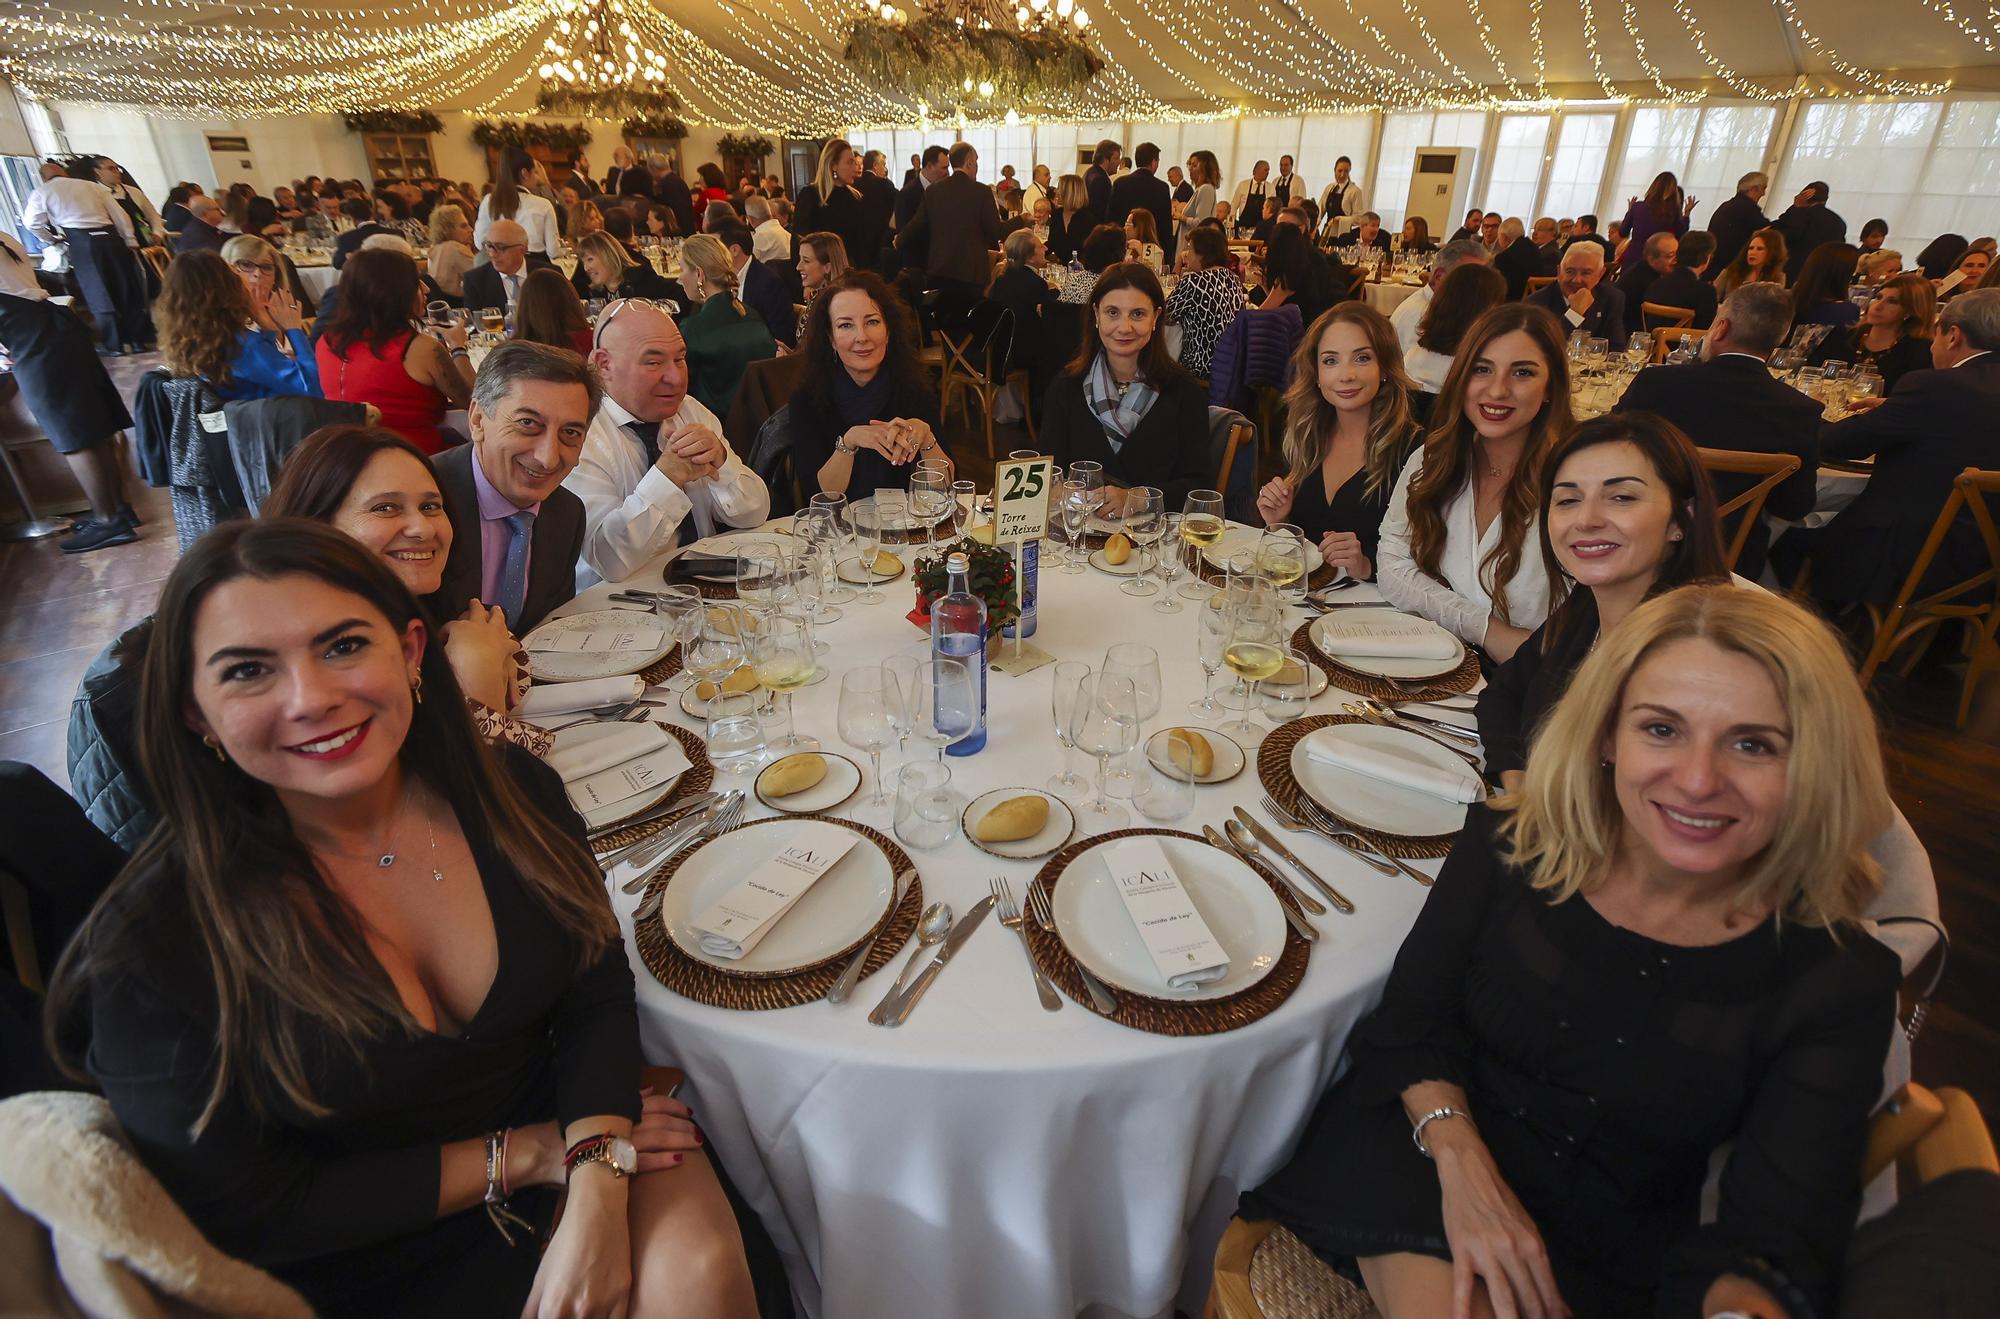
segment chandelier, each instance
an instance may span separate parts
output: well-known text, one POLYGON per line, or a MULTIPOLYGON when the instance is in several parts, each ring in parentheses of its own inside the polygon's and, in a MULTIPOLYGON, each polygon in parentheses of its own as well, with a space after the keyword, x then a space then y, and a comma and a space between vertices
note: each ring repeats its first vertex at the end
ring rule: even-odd
POLYGON ((914 16, 893 0, 865 0, 865 12, 851 24, 843 57, 862 74, 931 106, 997 101, 1031 105, 1077 91, 1103 68, 1102 60, 1085 39, 1090 17, 1074 0, 916 0, 920 10, 914 16))
POLYGON ((545 38, 539 73, 544 83, 536 101, 540 111, 604 119, 669 114, 681 108, 680 98, 666 85, 666 57, 644 41, 631 22, 623 0, 565 0, 551 34, 545 38))

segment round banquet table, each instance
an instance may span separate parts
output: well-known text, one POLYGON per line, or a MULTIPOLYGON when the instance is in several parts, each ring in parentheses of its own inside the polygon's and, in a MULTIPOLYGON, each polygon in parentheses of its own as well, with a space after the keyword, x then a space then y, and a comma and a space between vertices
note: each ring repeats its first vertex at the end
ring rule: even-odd
MULTIPOLYGON (((946 1315, 959 1319, 1091 1315, 1148 1317, 1201 1312, 1215 1247, 1240 1195, 1282 1164, 1335 1070, 1349 1029, 1374 1002, 1427 890, 1366 868, 1323 840, 1286 834, 1291 848, 1357 905, 1357 914, 1312 916, 1321 936, 1295 994, 1266 1016, 1236 1031, 1184 1039, 1126 1029, 1067 999, 1059 1013, 1040 1009, 1017 935, 989 916, 900 1029, 865 1022, 908 953, 862 982, 847 1003, 744 1012, 708 1006, 670 992, 643 964, 629 926, 639 896, 611 893, 627 935, 646 1059, 686 1070, 686 1098, 725 1166, 774 1237, 807 1314, 835 1319, 946 1315)), ((1062 575, 1051 543, 1042 565, 1038 646, 1053 655, 1097 664, 1112 641, 1147 639, 1162 655, 1162 711, 1146 732, 1184 722, 1201 688, 1194 604, 1164 616, 1098 571, 1062 575)), ((951 761, 953 789, 969 797, 995 788, 1042 785, 1059 763, 1050 717, 1050 671, 990 676, 987 747, 951 761)), ((841 672, 925 641, 904 615, 914 601, 908 575, 886 585, 880 603, 848 602, 816 635, 830 644, 827 680, 794 693, 797 728, 867 767, 867 757, 842 745, 835 721, 841 672)), ((928 902, 946 899, 961 914, 987 893, 989 877, 1006 874, 1018 900, 1043 861, 1003 861, 959 838, 937 850, 913 853, 928 902)), ((1195 832, 1241 805, 1261 813, 1253 750, 1246 771, 1227 784, 1198 787, 1194 818, 1174 825, 1195 832)), ((620 583, 594 586, 561 612, 604 607, 610 590, 660 585, 660 561, 620 583)), ((837 813, 889 832, 887 812, 867 808, 868 785, 837 813)), ((1314 700, 1312 713, 1339 712, 1338 687, 1314 700)), ((699 728, 672 706, 674 723, 699 728)))
POLYGON ((1385 315, 1393 313, 1397 307, 1417 292, 1421 285, 1371 281, 1364 285, 1364 297, 1368 305, 1385 315))
POLYGON ((337 281, 339 273, 329 264, 315 266, 295 264, 301 285, 310 295, 315 303, 320 302, 337 281))

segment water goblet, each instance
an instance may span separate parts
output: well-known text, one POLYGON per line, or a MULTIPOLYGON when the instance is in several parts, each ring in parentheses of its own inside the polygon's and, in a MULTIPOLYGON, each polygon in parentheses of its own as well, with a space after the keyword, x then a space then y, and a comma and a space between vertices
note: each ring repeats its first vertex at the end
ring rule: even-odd
POLYGON ((1064 751, 1061 772, 1049 778, 1045 786, 1049 791, 1062 795, 1074 795, 1087 791, 1089 783, 1075 772, 1071 763, 1076 746, 1074 732, 1077 706, 1087 690, 1092 671, 1089 665, 1080 661, 1060 661, 1052 667, 1051 707, 1056 739, 1064 751))
POLYGON ((892 711, 891 696, 896 684, 896 678, 882 665, 854 668, 842 676, 838 707, 838 725, 841 737, 846 744, 870 755, 874 789, 867 804, 878 809, 890 803, 881 769, 881 754, 897 737, 896 719, 892 711))
POLYGON ((1140 555, 1140 569, 1121 584, 1120 591, 1125 594, 1140 597, 1150 596, 1160 589, 1147 575, 1149 564, 1148 556, 1160 542, 1164 530, 1162 493, 1158 488, 1139 486, 1127 490, 1122 523, 1124 534, 1130 539, 1140 555))

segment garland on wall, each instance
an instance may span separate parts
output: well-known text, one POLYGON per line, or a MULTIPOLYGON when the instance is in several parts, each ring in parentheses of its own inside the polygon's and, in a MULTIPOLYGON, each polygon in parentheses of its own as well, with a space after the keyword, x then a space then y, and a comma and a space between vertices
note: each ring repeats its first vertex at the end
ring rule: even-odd
POLYGON ((716 153, 725 158, 744 158, 760 160, 770 155, 775 149, 770 139, 757 135, 743 135, 726 134, 717 140, 716 153))
POLYGON ((346 128, 357 133, 435 133, 443 131, 443 123, 437 114, 428 111, 377 110, 373 111, 351 111, 343 114, 342 119, 346 128))
POLYGON ((481 147, 525 150, 532 147, 540 147, 562 152, 582 149, 592 141, 592 134, 584 124, 551 124, 533 120, 478 120, 472 129, 471 140, 481 147))
POLYGON ((669 139, 678 141, 687 137, 689 131, 686 124, 676 117, 665 114, 651 115, 636 115, 625 119, 621 126, 622 134, 629 139, 669 139))

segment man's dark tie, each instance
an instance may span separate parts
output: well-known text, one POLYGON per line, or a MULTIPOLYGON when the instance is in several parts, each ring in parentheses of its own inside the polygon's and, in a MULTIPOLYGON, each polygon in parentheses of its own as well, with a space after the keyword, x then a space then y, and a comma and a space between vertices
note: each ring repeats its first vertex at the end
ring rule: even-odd
MULTIPOLYGON (((649 467, 657 464, 659 456, 659 434, 663 423, 635 419, 624 424, 626 429, 639 441, 647 456, 649 467)), ((699 538, 693 511, 691 507, 688 513, 681 521, 676 531, 676 545, 686 545, 699 538)))

